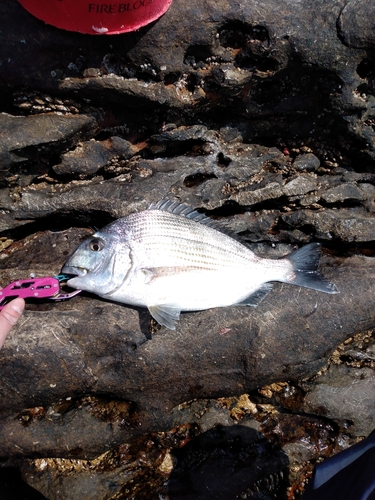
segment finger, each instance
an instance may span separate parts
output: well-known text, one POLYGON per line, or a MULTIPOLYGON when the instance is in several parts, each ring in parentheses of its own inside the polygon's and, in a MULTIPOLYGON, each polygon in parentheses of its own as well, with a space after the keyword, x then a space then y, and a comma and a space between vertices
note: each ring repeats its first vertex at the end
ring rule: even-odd
POLYGON ((25 305, 24 299, 20 298, 16 298, 4 307, 0 313, 0 348, 3 346, 4 342, 12 327, 16 324, 22 313, 24 309, 25 305))

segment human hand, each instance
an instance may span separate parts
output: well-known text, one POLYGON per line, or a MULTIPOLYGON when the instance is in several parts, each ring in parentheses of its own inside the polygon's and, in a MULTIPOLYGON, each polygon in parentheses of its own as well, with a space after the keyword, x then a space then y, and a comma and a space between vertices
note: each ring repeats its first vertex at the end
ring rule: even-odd
POLYGON ((4 342, 12 327, 16 324, 22 313, 24 309, 25 305, 24 299, 20 298, 16 298, 7 304, 0 312, 0 348, 3 346, 4 342))

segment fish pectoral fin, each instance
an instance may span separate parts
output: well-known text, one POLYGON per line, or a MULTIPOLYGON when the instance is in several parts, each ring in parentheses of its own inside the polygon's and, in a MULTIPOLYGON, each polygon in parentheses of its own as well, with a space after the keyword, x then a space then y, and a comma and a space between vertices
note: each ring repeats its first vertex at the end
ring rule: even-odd
POLYGON ((165 326, 171 330, 175 330, 177 321, 179 321, 180 317, 181 309, 172 304, 157 304, 159 305, 148 306, 149 311, 152 317, 161 325, 165 326))
POLYGON ((260 288, 244 299, 237 304, 240 305, 245 305, 250 306, 257 307, 262 300, 267 296, 272 289, 272 284, 270 283, 264 283, 260 288))
POLYGON ((159 266, 161 267, 156 267, 142 268, 142 271, 145 277, 145 284, 149 284, 153 282, 155 279, 164 277, 175 274, 179 271, 179 268, 173 267, 159 266))
POLYGON ((158 268, 142 268, 141 270, 144 276, 144 280, 145 284, 148 284, 152 282, 158 275, 158 273, 154 270, 158 268))

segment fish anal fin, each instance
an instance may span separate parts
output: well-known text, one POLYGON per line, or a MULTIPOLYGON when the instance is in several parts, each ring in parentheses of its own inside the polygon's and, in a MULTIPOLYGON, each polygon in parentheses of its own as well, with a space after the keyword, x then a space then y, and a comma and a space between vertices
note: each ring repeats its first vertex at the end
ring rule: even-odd
POLYGON ((257 307, 261 301, 263 301, 268 294, 269 294, 272 289, 272 284, 270 283, 264 283, 260 288, 244 299, 237 304, 239 305, 243 305, 257 307))
POLYGON ((148 306, 149 311, 151 315, 160 325, 165 326, 169 329, 174 330, 176 329, 176 324, 180 318, 181 309, 171 304, 157 304, 159 305, 148 306))

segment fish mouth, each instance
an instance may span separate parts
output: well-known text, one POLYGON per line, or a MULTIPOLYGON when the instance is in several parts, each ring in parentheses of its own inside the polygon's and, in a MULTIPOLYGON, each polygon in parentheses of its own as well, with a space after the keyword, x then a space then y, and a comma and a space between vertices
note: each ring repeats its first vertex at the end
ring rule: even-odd
POLYGON ((73 278, 74 277, 80 277, 85 276, 88 272, 89 271, 85 268, 73 266, 64 266, 61 272, 64 274, 69 275, 73 278))

